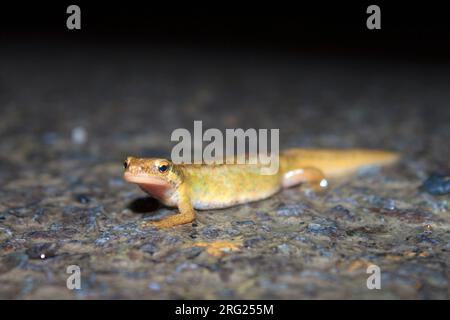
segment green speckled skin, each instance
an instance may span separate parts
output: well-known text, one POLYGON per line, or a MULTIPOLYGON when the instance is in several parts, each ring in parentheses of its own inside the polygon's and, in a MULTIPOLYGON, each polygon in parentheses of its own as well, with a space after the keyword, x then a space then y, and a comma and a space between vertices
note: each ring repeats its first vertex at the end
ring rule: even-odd
POLYGON ((263 199, 268 197, 280 190, 281 184, 281 174, 267 175, 260 174, 260 167, 256 165, 215 165, 211 166, 205 165, 182 166, 184 177, 184 183, 187 185, 192 204, 197 209, 223 208, 242 203, 263 199))

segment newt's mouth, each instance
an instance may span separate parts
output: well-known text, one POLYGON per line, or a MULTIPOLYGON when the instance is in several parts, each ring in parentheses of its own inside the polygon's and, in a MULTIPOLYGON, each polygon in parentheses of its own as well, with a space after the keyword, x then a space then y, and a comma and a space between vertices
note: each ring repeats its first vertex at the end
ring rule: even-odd
POLYGON ((140 175, 132 174, 128 172, 124 172, 124 179, 128 182, 137 184, 142 185, 146 185, 161 186, 161 187, 170 185, 167 181, 166 181, 157 177, 150 176, 144 175, 140 175))

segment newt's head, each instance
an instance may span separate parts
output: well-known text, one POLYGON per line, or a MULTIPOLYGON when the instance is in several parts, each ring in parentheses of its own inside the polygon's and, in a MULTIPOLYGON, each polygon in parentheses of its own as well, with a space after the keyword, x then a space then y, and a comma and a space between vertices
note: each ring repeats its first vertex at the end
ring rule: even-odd
POLYGON ((124 163, 124 179, 129 182, 136 184, 152 196, 164 202, 168 202, 170 198, 174 195, 178 187, 182 181, 182 175, 181 173, 172 162, 166 159, 152 158, 142 158, 128 157, 124 163))

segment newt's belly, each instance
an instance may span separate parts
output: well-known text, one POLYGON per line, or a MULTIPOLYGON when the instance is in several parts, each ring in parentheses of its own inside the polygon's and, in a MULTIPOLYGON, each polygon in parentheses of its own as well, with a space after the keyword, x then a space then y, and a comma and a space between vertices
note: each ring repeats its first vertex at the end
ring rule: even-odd
POLYGON ((280 179, 279 175, 262 175, 258 167, 246 165, 224 165, 215 167, 201 167, 193 168, 185 173, 190 192, 190 199, 195 209, 211 209, 228 207, 239 204, 260 200, 268 197, 279 191, 281 187, 280 179))

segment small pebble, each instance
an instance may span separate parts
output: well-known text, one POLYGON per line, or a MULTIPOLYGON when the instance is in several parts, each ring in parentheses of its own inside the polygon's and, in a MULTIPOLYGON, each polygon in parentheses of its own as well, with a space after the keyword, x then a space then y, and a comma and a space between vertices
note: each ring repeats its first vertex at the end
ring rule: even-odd
POLYGON ((79 194, 75 195, 76 202, 77 200, 79 203, 86 204, 90 202, 90 197, 85 194, 79 194))
POLYGON ((239 226, 252 226, 256 224, 252 221, 250 220, 242 220, 240 221, 232 221, 232 225, 239 226))
POLYGON ((203 228, 202 235, 205 237, 209 239, 214 239, 218 237, 220 232, 221 231, 213 227, 208 227, 204 229, 203 228))
POLYGON ((290 250, 290 248, 288 244, 284 243, 282 244, 277 246, 278 251, 284 254, 289 254, 290 250))
POLYGON ((374 195, 372 195, 368 197, 367 200, 370 204, 375 206, 379 208, 382 208, 387 210, 394 211, 396 208, 396 203, 394 199, 385 198, 374 195))
POLYGON ((44 259, 48 258, 53 257, 56 255, 56 251, 58 250, 58 246, 56 244, 52 243, 40 243, 34 245, 27 249, 25 253, 27 254, 30 259, 44 259))
POLYGON ((244 241, 244 247, 248 248, 253 247, 260 242, 264 240, 266 240, 266 238, 262 236, 257 236, 252 238, 251 238, 244 241))
POLYGON ((276 209, 277 214, 283 216, 298 216, 302 215, 306 213, 307 207, 304 205, 298 204, 300 205, 283 205, 276 209))
POLYGON ((94 245, 101 246, 102 246, 110 240, 110 238, 108 237, 103 237, 96 239, 94 243, 96 244, 94 245))
POLYGON ((151 282, 148 284, 148 288, 151 290, 156 291, 160 291, 161 287, 160 284, 159 284, 155 282, 151 282))
POLYGON ((318 232, 324 229, 320 224, 313 223, 309 223, 311 224, 308 224, 308 230, 314 232, 318 232))
POLYGON ((87 139, 87 133, 86 129, 80 126, 81 127, 76 127, 72 130, 71 135, 72 142, 80 145, 86 143, 87 139))
POLYGON ((140 251, 141 250, 152 255, 156 252, 158 251, 158 249, 156 245, 152 243, 147 243, 140 247, 140 251))
POLYGON ((334 233, 336 230, 336 228, 331 226, 324 226, 320 224, 315 223, 311 223, 309 224, 308 224, 307 228, 309 232, 319 234, 327 234, 334 233))
POLYGON ((240 229, 234 228, 229 228, 231 229, 227 229, 225 230, 226 234, 230 235, 231 236, 237 236, 241 234, 242 233, 238 230, 240 229))
POLYGON ((435 195, 442 195, 450 193, 450 175, 432 174, 422 185, 420 188, 430 194, 435 195))

